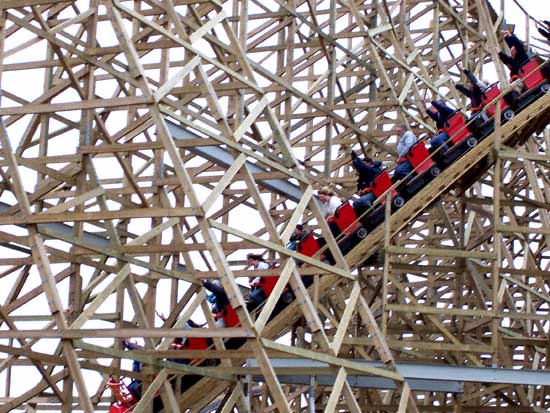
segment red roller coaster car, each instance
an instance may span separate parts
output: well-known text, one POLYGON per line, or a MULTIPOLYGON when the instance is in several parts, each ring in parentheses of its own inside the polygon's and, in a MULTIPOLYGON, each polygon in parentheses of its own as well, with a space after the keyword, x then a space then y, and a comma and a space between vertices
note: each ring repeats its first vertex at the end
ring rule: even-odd
POLYGON ((111 376, 110 375, 107 385, 110 388, 113 395, 117 401, 109 407, 109 413, 132 413, 132 408, 138 401, 132 394, 129 390, 127 386, 122 380, 118 380, 111 376))

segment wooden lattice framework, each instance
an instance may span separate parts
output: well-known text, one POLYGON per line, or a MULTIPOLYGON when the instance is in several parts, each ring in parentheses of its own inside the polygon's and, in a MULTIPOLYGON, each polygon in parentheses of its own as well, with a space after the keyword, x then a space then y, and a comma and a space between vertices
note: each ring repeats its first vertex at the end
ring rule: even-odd
POLYGON ((494 63, 503 16, 482 0, 285 1, 119 0, 1 0, 0 5, 0 85, 2 92, 0 141, 0 286, 1 411, 106 411, 113 400, 105 386, 109 375, 140 378, 148 390, 134 412, 151 411, 150 399, 159 390, 167 411, 313 411, 375 412, 542 412, 550 408, 548 387, 467 382, 462 393, 414 391, 394 367, 399 363, 549 369, 550 210, 548 95, 500 129, 446 174, 344 258, 337 248, 312 194, 326 184, 344 198, 353 194, 356 186, 348 158, 352 148, 394 167, 396 123, 407 122, 420 136, 435 129, 418 105, 421 99, 439 94, 466 111, 467 106, 453 85, 460 80, 459 63, 486 77, 507 83, 504 67, 494 63), (187 357, 220 358, 221 365, 195 369, 165 361, 171 340, 182 335, 182 326, 190 316, 208 324, 185 334, 213 337, 216 351, 183 351, 187 357), (282 384, 272 358, 297 357, 330 363, 335 380, 334 386, 282 384), (301 269, 285 246, 298 221, 324 235, 337 263, 332 266, 313 258, 301 269), (220 279, 243 325, 239 328, 215 328, 201 279, 220 279), (273 296, 260 313, 248 314, 243 277, 282 274, 273 296), (358 373, 393 379, 397 390, 353 387, 346 376, 358 373), (246 252, 261 252, 279 263, 279 269, 260 272, 244 271, 246 252), (275 301, 287 282, 298 299, 268 323, 275 301), (180 395, 168 381, 187 372, 206 376, 194 387, 180 395), (268 178, 290 182, 302 191, 298 200, 267 188, 268 178), (220 164, 195 148, 218 147, 234 157, 229 165, 220 164), (122 350, 120 338, 140 337, 146 350, 132 353, 122 350), (224 350, 223 338, 244 337, 247 344, 238 351, 224 350), (173 139, 168 120, 191 134, 189 139, 173 139), (352 359, 383 360, 385 367, 371 370, 352 359), (299 275, 315 274, 315 284, 307 291, 299 275), (130 358, 144 362, 142 373, 130 372, 130 358), (242 367, 245 358, 255 358, 260 370, 242 367), (252 382, 251 374, 262 374, 262 382, 252 382), (379 259, 364 260, 377 250, 379 259), (163 322, 154 313, 165 313, 163 322))

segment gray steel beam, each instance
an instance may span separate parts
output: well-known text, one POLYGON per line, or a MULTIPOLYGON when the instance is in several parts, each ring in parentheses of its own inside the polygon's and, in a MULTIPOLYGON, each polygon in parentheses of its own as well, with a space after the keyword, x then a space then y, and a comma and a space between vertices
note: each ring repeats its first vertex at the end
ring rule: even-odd
MULTIPOLYGON (((406 380, 424 380, 428 382, 473 382, 507 384, 531 385, 550 386, 550 371, 523 369, 509 369, 501 368, 419 364, 420 363, 396 363, 397 370, 406 380)), ((275 369, 294 368, 303 369, 312 375, 320 377, 327 374, 320 370, 331 367, 326 363, 305 359, 272 359, 271 363, 275 369)), ((380 362, 360 360, 352 360, 356 362, 363 363, 368 366, 383 368, 384 364, 380 362)), ((247 367, 258 367, 256 360, 247 360, 247 367)), ((354 376, 373 378, 380 381, 380 378, 366 375, 359 375, 354 372, 354 376)))
MULTIPOLYGON (((92 233, 88 232, 84 232, 82 238, 85 242, 98 247, 105 248, 109 247, 111 244, 108 238, 92 233)), ((73 232, 73 227, 65 224, 59 223, 50 223, 48 224, 39 224, 37 227, 44 226, 50 229, 54 232, 60 232, 67 235, 72 236, 73 232)), ((13 206, 3 202, 0 202, 0 215, 1 215, 13 207, 13 206)), ((26 227, 26 225, 19 225, 22 227, 26 227)))
MULTIPOLYGON (((233 156, 225 149, 215 146, 198 146, 187 148, 192 152, 221 166, 228 167, 234 162, 233 156)), ((303 194, 300 188, 296 185, 282 179, 264 179, 258 181, 267 189, 278 193, 296 202, 299 202, 303 194)), ((200 138, 200 136, 168 120, 165 120, 172 135, 173 139, 181 141, 200 138)), ((106 237, 85 231, 82 237, 82 241, 96 247, 107 248, 111 245, 110 240, 106 237)), ((51 234, 57 232, 70 236, 73 234, 73 227, 62 223, 50 223, 48 224, 40 224, 38 228, 43 227, 47 228, 51 234)), ((269 172, 250 162, 245 162, 252 174, 269 172)), ((12 243, 3 243, 2 245, 8 248, 15 249, 23 252, 27 252, 26 248, 12 243)), ((0 201, 0 215, 10 209, 13 206, 0 201)), ((176 271, 187 271, 185 266, 178 264, 176 271)))
MULTIPOLYGON (((218 146, 195 146, 186 148, 191 152, 204 158, 218 165, 228 167, 232 165, 234 161, 233 155, 227 150, 218 146)), ((280 194, 291 200, 299 202, 303 195, 303 193, 297 185, 293 184, 286 180, 282 179, 258 179, 259 184, 269 190, 280 194)), ((193 139, 200 139, 201 137, 185 128, 178 125, 168 120, 165 121, 174 140, 179 141, 183 141, 193 139)), ((247 161, 246 164, 252 174, 263 173, 269 172, 262 168, 255 164, 247 161)))
MULTIPOLYGON (((407 379, 407 382, 413 391, 423 391, 453 393, 463 393, 463 382, 457 381, 429 380, 407 379)), ((347 380, 351 387, 371 388, 380 389, 386 389, 393 390, 397 388, 395 382, 390 379, 380 377, 366 376, 348 375, 347 380)), ((333 386, 335 381, 335 376, 319 375, 312 376, 302 375, 277 375, 279 381, 284 384, 295 384, 306 385, 310 384, 310 378, 315 376, 317 385, 326 386, 333 386)), ((264 382, 263 376, 253 376, 253 381, 258 382, 264 382)))
MULTIPOLYGON (((112 245, 109 239, 103 236, 85 231, 84 230, 81 240, 90 245, 106 249, 112 245)), ((69 225, 61 223, 50 223, 46 224, 38 224, 38 230, 40 233, 41 228, 46 228, 48 233, 60 233, 70 238, 73 234, 73 227, 69 225)), ((13 206, 0 201, 0 215, 9 210, 13 206)), ((21 246, 10 242, 9 245, 4 245, 4 246, 24 252, 25 246, 21 246)), ((176 271, 187 272, 185 265, 178 264, 176 270, 176 271)), ((24 229, 27 225, 18 225, 24 229)), ((27 251, 30 255, 30 250, 27 251)))
MULTIPOLYGON (((38 231, 48 234, 54 234, 59 233, 67 238, 71 237, 73 234, 73 227, 69 225, 61 223, 49 223, 45 224, 37 224, 38 231), (45 227, 44 231, 40 230, 45 227)), ((81 240, 85 243, 95 247, 99 247, 103 249, 108 249, 111 245, 110 240, 104 236, 84 231, 81 240)), ((12 242, 8 242, 4 243, 0 243, 0 247, 4 247, 26 253, 30 255, 32 251, 24 245, 20 245, 12 242)), ((0 215, 13 207, 11 205, 0 201, 0 215)), ((178 263, 175 270, 181 272, 187 272, 186 266, 178 263)), ((249 290, 246 286, 239 285, 241 291, 244 296, 248 295, 249 290)), ((25 229, 26 225, 17 225, 25 229)))

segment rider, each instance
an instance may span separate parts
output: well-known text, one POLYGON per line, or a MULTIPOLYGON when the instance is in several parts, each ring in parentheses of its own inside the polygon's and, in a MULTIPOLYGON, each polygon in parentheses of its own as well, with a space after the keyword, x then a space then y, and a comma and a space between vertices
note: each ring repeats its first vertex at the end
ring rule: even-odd
POLYGON ((503 31, 502 33, 506 42, 510 49, 510 55, 508 55, 502 51, 499 51, 498 55, 501 60, 510 70, 511 82, 519 78, 519 72, 522 66, 529 60, 529 56, 528 56, 522 41, 515 35, 508 31, 503 31))
POLYGON ((489 86, 484 82, 478 79, 470 70, 464 68, 460 68, 466 76, 468 80, 468 86, 461 84, 456 84, 456 89, 470 99, 472 108, 472 115, 480 111, 482 107, 482 103, 483 91, 489 86))
POLYGON ((404 124, 396 125, 396 132, 400 137, 396 147, 398 156, 397 161, 397 166, 395 169, 392 181, 395 182, 405 178, 413 169, 412 164, 407 160, 406 156, 417 141, 417 138, 412 131, 407 130, 407 126, 404 124))
MULTIPOLYGON (((132 379, 131 383, 127 387, 131 394, 138 400, 141 398, 142 392, 142 382, 136 379, 132 379)), ((122 344, 125 349, 132 351, 139 350, 143 350, 143 346, 138 344, 137 342, 126 339, 122 339, 122 344)), ((142 367, 141 362, 133 359, 132 367, 132 371, 136 372, 140 372, 142 367)))
POLYGON ((369 157, 365 157, 364 161, 352 150, 351 152, 352 164, 356 170, 359 176, 357 182, 357 189, 361 197, 353 202, 353 208, 357 211, 358 215, 362 215, 362 213, 370 208, 375 199, 375 196, 371 186, 374 179, 381 171, 382 162, 379 161, 375 162, 369 157))
POLYGON ((435 99, 431 101, 431 103, 434 109, 425 107, 426 112, 436 123, 438 130, 435 136, 430 141, 432 150, 442 147, 441 151, 446 151, 449 147, 445 144, 449 137, 445 129, 447 120, 452 116, 455 111, 447 105, 446 105, 444 101, 440 99, 435 99))
MULTIPOLYGON (((261 305, 266 298, 264 291, 261 287, 262 277, 253 277, 250 281, 250 286, 249 301, 252 305, 254 307, 261 305)), ((255 270, 265 270, 270 268, 269 264, 260 254, 249 253, 247 256, 247 268, 251 267, 255 270)))

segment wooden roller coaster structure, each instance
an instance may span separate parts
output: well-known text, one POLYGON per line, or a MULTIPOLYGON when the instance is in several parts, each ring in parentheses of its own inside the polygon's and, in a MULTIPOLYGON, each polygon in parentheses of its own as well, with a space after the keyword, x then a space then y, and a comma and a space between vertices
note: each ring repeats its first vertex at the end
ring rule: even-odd
MULTIPOLYGON (((541 93, 511 119, 496 120, 486 135, 393 211, 390 191, 376 201, 387 217, 345 250, 324 219, 315 192, 327 185, 342 199, 355 198, 356 184, 350 158, 351 149, 382 163, 389 171, 395 166, 396 124, 406 124, 423 139, 436 131, 420 104, 426 97, 443 98, 466 116, 469 105, 454 86, 461 80, 460 65, 508 90, 507 72, 497 58, 501 29, 508 29, 512 18, 485 0, 281 1, 228 0, 1 0, 0 15, 0 413, 13 411, 204 412, 544 412, 550 409, 550 93, 541 93), (227 294, 237 324, 221 326, 214 318, 203 281, 217 279, 227 294), (286 248, 298 223, 324 242, 325 257, 286 248), (249 276, 271 281, 267 301, 253 311, 248 303, 249 276), (265 270, 249 269, 246 254, 259 253, 275 265, 265 270), (133 397, 126 385, 141 382, 141 397, 133 397), (125 350, 123 339, 136 339, 141 349, 125 350), (189 328, 190 318, 203 326, 189 328)), ((547 47, 526 32, 523 37, 544 62, 547 47)))

